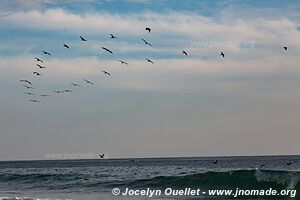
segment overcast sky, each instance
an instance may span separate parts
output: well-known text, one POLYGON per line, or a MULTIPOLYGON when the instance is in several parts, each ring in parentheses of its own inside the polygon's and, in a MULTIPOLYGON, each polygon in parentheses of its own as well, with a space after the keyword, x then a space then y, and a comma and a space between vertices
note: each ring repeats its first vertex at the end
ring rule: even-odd
POLYGON ((243 1, 231 0, 225 1, 197 0, 181 1, 164 0, 160 1, 136 0, 90 0, 83 4, 76 0, 59 1, 53 0, 2 0, 0 8, 0 87, 1 92, 0 105, 0 160, 43 159, 46 153, 107 153, 111 158, 130 157, 194 156, 290 154, 300 154, 300 61, 300 1, 243 1), (34 98, 23 93, 28 91, 19 80, 27 79, 32 82, 34 98), (41 58, 46 69, 38 69, 34 57, 41 58), (56 94, 52 91, 67 89, 74 91, 69 94, 56 94), (153 48, 142 43, 141 37, 152 43, 153 48), (102 50, 102 45, 114 51, 113 55, 102 50), (43 78, 32 75, 33 71, 42 72, 43 78), (111 77, 103 75, 102 69, 111 72, 111 77), (49 51, 53 56, 42 55, 43 50, 49 51), (118 59, 125 60, 129 65, 119 64, 118 59), (83 79, 93 81, 94 85, 86 84, 83 79), (151 33, 146 32, 144 27, 152 27, 151 33), (110 39, 110 33, 117 35, 117 39, 110 39), (39 94, 50 94, 49 98, 40 97, 39 94), (78 83, 81 87, 74 87, 69 82, 78 83), (63 43, 69 44, 70 49, 63 48, 63 43), (155 64, 147 63, 146 58, 153 60, 155 64), (39 103, 30 102, 29 99, 38 99, 39 103), (86 42, 80 41, 80 35, 86 38, 86 42), (182 55, 182 50, 188 51, 188 56, 182 55), (225 58, 220 57, 220 51, 225 52, 225 58), (283 46, 288 46, 288 51, 283 50, 283 46))

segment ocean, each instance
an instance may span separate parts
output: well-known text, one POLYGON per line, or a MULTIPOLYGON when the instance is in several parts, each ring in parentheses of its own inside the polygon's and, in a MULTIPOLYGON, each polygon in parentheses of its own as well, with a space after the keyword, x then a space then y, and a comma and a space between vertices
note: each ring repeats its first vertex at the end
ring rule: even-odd
POLYGON ((175 199, 250 199, 300 199, 300 180, 300 156, 253 156, 249 157, 211 157, 189 158, 159 158, 115 159, 71 160, 20 161, 0 161, 0 199, 72 199, 76 200, 83 199, 87 200, 102 199, 175 199), (233 193, 216 193, 224 190, 231 191, 233 193), (112 191, 116 194, 120 195, 113 195, 112 191))

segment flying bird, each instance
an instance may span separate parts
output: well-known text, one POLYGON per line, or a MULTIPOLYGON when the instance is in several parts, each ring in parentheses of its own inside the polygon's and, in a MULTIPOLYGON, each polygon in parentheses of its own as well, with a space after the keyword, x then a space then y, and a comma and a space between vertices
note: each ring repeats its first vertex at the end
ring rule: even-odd
POLYGON ((50 95, 46 94, 42 94, 39 96, 43 97, 47 98, 45 97, 50 97, 50 95))
POLYGON ((261 168, 265 167, 265 164, 261 164, 260 167, 261 168))
POLYGON ((34 93, 26 92, 25 93, 25 94, 30 95, 36 95, 34 93))
POLYGON ((224 59, 225 56, 223 52, 220 52, 220 57, 221 55, 224 59))
POLYGON ((41 102, 40 101, 33 99, 32 100, 28 100, 35 103, 41 102))
POLYGON ((37 62, 42 62, 42 63, 44 62, 40 59, 36 57, 35 58, 37 62))
POLYGON ((83 80, 87 83, 93 85, 94 85, 94 83, 88 80, 84 79, 83 80))
POLYGON ((218 160, 215 160, 213 163, 215 166, 218 162, 218 160))
POLYGON ((51 54, 50 53, 46 51, 41 51, 45 54, 51 56, 51 54))
POLYGON ((35 72, 32 73, 38 76, 42 76, 42 74, 38 72, 35 71, 35 72))
POLYGON ((70 48, 67 44, 63 44, 63 48, 64 47, 68 49, 70 48))
POLYGON ((20 81, 20 82, 24 82, 30 84, 31 86, 31 82, 27 80, 23 79, 21 80, 20 81))
POLYGON ((153 64, 155 63, 151 60, 149 59, 145 59, 148 60, 146 61, 153 64))
POLYGON ((293 163, 289 162, 285 164, 289 165, 287 166, 289 166, 293 163))
POLYGON ((149 32, 150 35, 151 29, 152 28, 147 27, 144 29, 149 32))
POLYGON ((115 35, 111 34, 110 33, 111 39, 116 39, 117 37, 115 35))
POLYGON ((104 47, 101 48, 108 52, 112 54, 114 53, 110 50, 104 47))
POLYGON ((186 51, 184 50, 181 52, 187 56, 188 55, 186 51))
POLYGON ((34 88, 26 85, 22 85, 26 88, 29 89, 34 89, 34 88))
POLYGON ((152 45, 146 41, 146 40, 142 38, 141 40, 147 45, 151 46, 152 48, 152 45))
POLYGON ((105 154, 99 154, 100 159, 101 158, 104 158, 105 154))
POLYGON ((56 91, 52 91, 58 94, 63 93, 63 91, 55 90, 56 91))
POLYGON ((287 48, 289 47, 285 46, 282 48, 287 51, 289 49, 287 48))
POLYGON ((120 64, 124 64, 128 65, 128 63, 124 61, 120 60, 117 60, 122 63, 120 64))
POLYGON ((38 64, 35 64, 41 69, 45 68, 47 68, 38 64))
POLYGON ((88 41, 86 39, 81 36, 80 35, 81 41, 88 41))
POLYGON ((70 83, 71 85, 76 86, 81 86, 78 84, 74 83, 70 83))
POLYGON ((102 72, 105 74, 109 75, 110 76, 112 75, 108 72, 103 70, 102 72))
POLYGON ((68 89, 64 90, 61 91, 63 92, 67 92, 71 93, 72 91, 68 89))

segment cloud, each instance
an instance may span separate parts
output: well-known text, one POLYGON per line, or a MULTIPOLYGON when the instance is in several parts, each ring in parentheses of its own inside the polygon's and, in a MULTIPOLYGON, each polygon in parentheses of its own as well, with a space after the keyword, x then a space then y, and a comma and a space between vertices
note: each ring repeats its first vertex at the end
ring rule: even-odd
MULTIPOLYGON (((221 22, 213 18, 189 12, 179 12, 171 11, 163 13, 159 13, 147 11, 138 13, 120 14, 114 14, 105 12, 97 13, 93 12, 80 14, 62 9, 47 9, 43 11, 39 10, 19 11, 11 15, 5 16, 0 18, 0 24, 8 29, 15 28, 36 31, 51 31, 51 34, 47 37, 53 40, 56 36, 56 32, 61 34, 62 29, 67 39, 68 34, 73 35, 83 35, 89 39, 90 47, 77 52, 74 56, 78 57, 85 52, 87 56, 96 55, 92 52, 97 52, 101 43, 107 44, 112 48, 118 52, 121 57, 128 56, 132 59, 146 57, 150 54, 155 58, 168 58, 181 54, 182 49, 187 50, 193 58, 199 56, 208 59, 215 59, 219 51, 223 51, 233 59, 249 60, 266 56, 271 53, 274 54, 280 54, 279 49, 281 50, 282 46, 288 45, 294 55, 300 51, 300 39, 299 25, 295 22, 286 18, 276 19, 271 19, 262 17, 245 19, 241 18, 228 21, 224 20, 221 22), (153 48, 145 48, 140 40, 143 36, 153 44, 153 48), (114 33, 120 38, 116 41, 107 41, 109 33, 114 33), (145 26, 152 26, 151 39, 145 31, 145 26), (251 48, 246 49, 240 44, 251 44, 251 48), (99 36, 102 37, 99 41, 99 36)), ((27 45, 27 51, 31 53, 29 47, 33 45, 27 45)), ((79 41, 76 42, 75 47, 80 46, 79 41)), ((53 45, 52 41, 45 45, 53 45)), ((3 46, 11 45, 4 42, 3 46)))
POLYGON ((120 14, 112 14, 103 12, 99 13, 89 13, 77 14, 61 9, 48 9, 44 11, 35 10, 21 11, 1 18, 1 23, 24 28, 51 30, 61 30, 65 29, 73 31, 96 33, 106 33, 115 32, 130 35, 143 35, 145 26, 152 26, 152 34, 162 35, 183 35, 187 37, 198 38, 206 38, 231 39, 233 38, 238 39, 242 38, 257 39, 262 39, 266 38, 265 33, 272 31, 272 33, 287 33, 291 30, 297 30, 297 24, 286 19, 282 20, 256 19, 242 20, 238 20, 227 22, 218 23, 214 19, 193 13, 176 12, 172 11, 165 13, 157 13, 148 11, 140 13, 120 14), (29 21, 31 23, 24 23, 29 21))
MULTIPOLYGON (((280 141, 287 141, 277 153, 285 152, 292 153, 297 152, 297 125, 299 102, 299 58, 300 46, 299 23, 287 17, 272 18, 257 14, 248 16, 243 10, 230 16, 228 12, 220 12, 219 17, 213 16, 209 17, 187 10, 180 12, 173 11, 161 12, 142 11, 123 14, 95 11, 70 11, 67 7, 53 8, 61 5, 54 1, 47 0, 44 4, 29 5, 18 4, 13 12, 1 17, 0 24, 3 31, 1 39, 0 80, 0 89, 4 92, 1 99, 2 146, 4 150, 10 147, 18 135, 28 139, 17 147, 23 149, 15 152, 31 152, 32 137, 39 137, 36 141, 51 149, 58 148, 57 141, 61 141, 61 148, 91 148, 91 143, 95 142, 95 149, 99 148, 99 141, 118 156, 135 156, 137 151, 142 155, 169 155, 167 149, 174 154, 197 155, 200 151, 204 154, 230 154, 238 151, 243 154, 256 153, 274 153, 274 148, 280 141), (42 100, 40 104, 30 104, 19 79, 31 79, 37 95, 48 91, 52 96, 47 100, 42 100), (143 148, 138 148, 133 144, 138 144, 146 137, 153 143, 160 141, 161 148, 154 151, 150 144, 147 151, 143 148), (53 90, 71 88, 70 82, 80 83, 83 87, 73 88, 72 95, 53 95, 53 90), (177 152, 170 147, 170 135, 175 143, 184 143, 184 151, 177 152), (46 69, 38 70, 34 56, 43 58, 46 69), (103 45, 112 48, 116 53, 110 56, 99 48, 103 45), (147 47, 140 40, 143 36, 153 44, 153 48, 147 47), (124 140, 122 147, 116 150, 115 146, 121 135, 124 140), (31 73, 35 70, 41 71, 45 77, 39 78, 31 73), (41 50, 50 50, 53 56, 47 57, 41 54, 41 50), (218 141, 218 149, 211 151, 210 143, 218 141), (95 86, 84 85, 83 78, 93 81, 95 86), (108 33, 115 33, 118 37, 117 41, 109 39, 108 33), (69 134, 73 140, 65 143, 61 138, 69 134), (87 136, 84 145, 72 145, 82 142, 82 132, 87 136), (121 65, 116 59, 125 59, 130 65, 121 65), (79 35, 84 35, 88 40, 85 44, 79 40, 79 35), (69 51, 61 47, 64 41, 71 46, 69 51), (152 26, 152 31, 150 35, 144 30, 146 26, 152 26), (108 70, 112 77, 105 76, 101 70, 108 70), (145 62, 146 57, 153 59, 155 64, 145 62), (258 137, 262 138, 260 144, 253 147, 258 137), (186 57, 181 53, 183 48, 190 54, 186 57), (225 58, 220 58, 219 51, 225 51, 225 58), (282 50, 282 45, 288 45, 289 51, 282 50), (287 136, 280 134, 288 129, 287 136), (279 136, 270 142, 270 137, 279 136), (48 8, 43 5, 56 5, 48 8), (44 139, 49 136, 52 141, 44 139), (248 43, 252 46, 242 46, 248 43)), ((36 147, 33 151, 37 152, 40 147, 36 147)))
MULTIPOLYGON (((238 88, 246 82, 290 82, 295 80, 294 77, 300 74, 300 70, 298 66, 298 62, 296 58, 290 55, 285 55, 277 56, 269 55, 269 56, 251 60, 233 60, 220 58, 219 56, 214 60, 205 60, 194 58, 182 58, 160 59, 154 60, 155 65, 148 63, 143 59, 128 59, 129 66, 120 64, 117 60, 101 59, 96 57, 62 58, 46 58, 44 64, 47 68, 41 71, 44 75, 43 79, 43 83, 46 87, 54 84, 66 85, 70 82, 82 81, 83 78, 91 79, 103 87, 121 90, 156 91, 183 91, 189 88, 189 91, 197 91, 200 87, 206 90, 211 88, 211 84, 220 90, 227 91, 228 88, 231 93, 233 88, 238 88), (102 70, 108 71, 113 75, 110 77, 104 76, 102 70)), ((34 55, 30 55, 27 57, 2 57, 0 63, 0 67, 4 77, 14 77, 16 80, 26 78, 37 82, 41 79, 36 78, 32 73, 35 70, 39 70, 35 64, 34 55)))

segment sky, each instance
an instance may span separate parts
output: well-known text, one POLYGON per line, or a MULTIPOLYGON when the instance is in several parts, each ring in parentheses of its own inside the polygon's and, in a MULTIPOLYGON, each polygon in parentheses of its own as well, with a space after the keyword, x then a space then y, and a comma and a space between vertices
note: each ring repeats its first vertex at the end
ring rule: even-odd
POLYGON ((104 153, 110 158, 200 156, 228 156, 300 154, 300 127, 300 70, 299 66, 300 42, 300 1, 290 1, 230 0, 225 1, 209 0, 191 0, 183 1, 161 0, 88 0, 84 2, 77 0, 60 1, 56 0, 1 0, 0 11, 0 160, 20 160, 45 159, 46 154, 104 153), (20 79, 31 80, 33 89, 26 89, 20 79), (38 69, 35 57, 41 58, 46 69, 38 69), (70 89, 72 93, 56 94, 52 91, 70 89), (112 49, 114 55, 104 51, 102 46, 112 49), (153 47, 143 44, 142 38, 151 43, 153 47), (83 79, 91 80, 95 85, 86 84, 83 79), (42 73, 42 77, 34 76, 33 71, 42 73), (112 76, 103 75, 102 70, 108 71, 112 76), (24 92, 34 92, 36 96, 29 96, 24 92), (145 27, 151 27, 151 33, 145 32, 145 27), (109 34, 117 35, 117 39, 111 39, 109 34), (42 51, 51 52, 51 56, 44 55, 42 51), (64 42, 69 45, 70 49, 63 48, 64 42), (126 61, 128 65, 119 63, 119 59, 126 61), (48 98, 41 97, 40 94, 50 94, 48 98), (225 59, 219 55, 221 51, 225 53, 225 59), (151 59, 155 64, 148 63, 145 59, 151 59), (81 41, 79 36, 86 38, 86 42, 81 41), (69 83, 78 83, 79 87, 73 86, 69 83), (37 99, 38 103, 30 102, 31 99, 37 99), (182 53, 183 49, 187 52, 187 57, 182 53), (287 52, 282 48, 288 46, 287 52))

